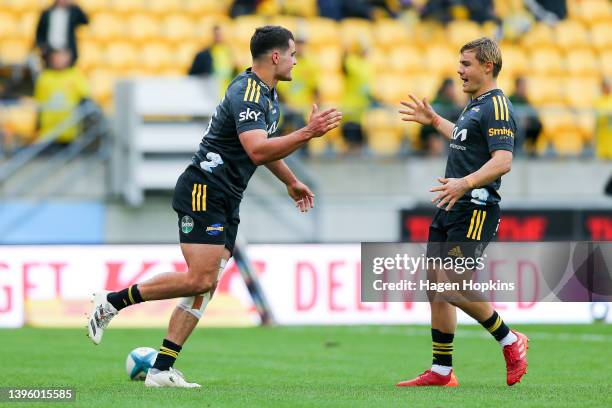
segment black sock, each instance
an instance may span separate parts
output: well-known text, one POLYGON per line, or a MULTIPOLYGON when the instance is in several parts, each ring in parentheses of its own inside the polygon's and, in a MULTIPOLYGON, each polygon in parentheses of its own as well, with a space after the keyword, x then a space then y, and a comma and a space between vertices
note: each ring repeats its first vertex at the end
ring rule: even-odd
POLYGON ((452 367, 452 358, 454 334, 443 333, 436 329, 431 328, 431 332, 433 351, 433 364, 443 366, 452 367))
POLYGON ((496 311, 494 311, 492 316, 484 322, 481 322, 481 325, 491 333, 497 341, 501 341, 505 337, 507 336, 510 331, 509 327, 506 325, 496 311))
POLYGON ((167 371, 171 367, 172 367, 178 355, 182 348, 182 346, 176 344, 166 339, 164 339, 154 364, 152 367, 161 371, 167 371))
POLYGON ((107 299, 118 311, 128 306, 139 303, 143 302, 143 300, 139 290, 137 284, 136 284, 117 292, 112 292, 107 295, 107 299))

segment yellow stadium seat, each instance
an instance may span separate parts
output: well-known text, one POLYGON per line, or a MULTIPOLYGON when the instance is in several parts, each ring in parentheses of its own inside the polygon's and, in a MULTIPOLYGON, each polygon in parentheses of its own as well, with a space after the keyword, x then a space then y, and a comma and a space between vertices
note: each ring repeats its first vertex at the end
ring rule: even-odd
POLYGON ((228 15, 229 3, 230 2, 221 0, 185 0, 185 6, 184 10, 191 16, 196 17, 216 15, 228 15))
MULTIPOLYGON (((444 28, 440 23, 428 21, 422 21, 415 24, 412 30, 414 36, 414 40, 420 45, 424 47, 429 46, 433 44, 446 44, 446 32, 444 28)), ((459 50, 456 50, 457 54, 459 50)))
POLYGON ((509 44, 501 44, 502 58, 502 73, 507 73, 513 75, 526 74, 529 70, 529 61, 526 53, 522 47, 509 44))
POLYGON ((527 77, 529 85, 527 90, 529 101, 536 106, 540 106, 552 104, 564 106, 565 101, 561 77, 545 75, 532 75, 527 77))
POLYGON ((352 18, 346 18, 340 22, 340 35, 343 46, 353 50, 359 47, 371 48, 369 47, 374 43, 371 23, 367 20, 352 18))
POLYGON ((35 33, 39 17, 39 12, 27 12, 22 14, 19 18, 18 29, 18 38, 24 40, 34 43, 35 33))
POLYGON ((113 10, 114 12, 124 14, 128 14, 142 12, 146 10, 146 5, 145 0, 110 0, 109 9, 113 10))
POLYGON ((328 141, 328 135, 326 134, 325 136, 311 139, 307 144, 308 154, 315 156, 319 156, 327 152, 329 148, 330 144, 328 141))
POLYGON ((17 136, 22 139, 22 143, 28 143, 32 141, 36 138, 37 107, 36 104, 28 100, 4 109, 3 120, 3 128, 10 134, 17 136))
POLYGON ((553 48, 540 48, 532 50, 530 58, 531 64, 531 72, 535 74, 558 74, 564 71, 563 62, 560 52, 553 48))
POLYGON ((304 20, 294 16, 281 15, 272 16, 267 18, 265 24, 274 25, 278 25, 284 27, 290 31, 295 35, 299 34, 298 33, 298 28, 302 28, 300 22, 304 20))
POLYGON ((565 20, 558 22, 554 29, 554 35, 557 45, 565 49, 571 49, 577 47, 588 46, 589 42, 589 37, 588 32, 585 26, 579 22, 570 20, 565 20))
POLYGON ((597 119, 596 114, 593 110, 589 109, 580 109, 576 114, 576 124, 585 143, 591 143, 593 142, 596 129, 596 121, 597 119))
POLYGON ((125 36, 126 28, 125 20, 120 15, 108 13, 99 13, 94 16, 88 28, 90 38, 108 42, 117 39, 121 39, 125 36))
MULTIPOLYGON (((0 14, 0 39, 10 38, 14 38, 18 36, 19 30, 18 17, 10 13, 2 11, 0 14)), ((31 29, 34 30, 34 28, 31 29)))
POLYGON ((137 48, 130 42, 120 41, 118 42, 114 42, 109 44, 106 50, 106 63, 105 65, 112 69, 120 70, 132 67, 138 62, 136 58, 137 48))
POLYGON ((306 38, 309 44, 318 45, 334 45, 338 46, 340 43, 340 36, 338 24, 334 20, 322 18, 315 18, 307 19, 305 27, 304 25, 306 38))
POLYGON ((152 71, 161 71, 169 67, 171 67, 174 62, 174 54, 168 46, 158 43, 151 43, 143 46, 141 50, 139 62, 142 62, 146 68, 152 71))
POLYGON ((599 75, 601 71, 600 70, 597 59, 594 52, 590 49, 575 49, 567 51, 566 60, 566 65, 568 73, 576 75, 599 75))
POLYGON ((200 43, 202 47, 210 45, 213 39, 213 27, 218 26, 220 27, 223 38, 229 42, 234 42, 233 35, 234 26, 231 19, 226 16, 206 16, 196 20, 195 29, 195 39, 200 43))
POLYGON ((390 53, 386 53, 387 57, 387 69, 388 69, 396 73, 402 73, 409 74, 424 71, 426 67, 423 63, 423 53, 420 48, 403 46, 404 47, 397 47, 390 50, 390 53))
POLYGON ((20 64, 24 63, 31 49, 32 45, 30 41, 13 39, 12 40, 0 41, 0 62, 7 64, 20 64))
POLYGON ((384 19, 374 23, 373 32, 376 44, 378 47, 382 47, 391 50, 397 46, 408 45, 410 44, 410 32, 407 25, 395 19, 384 19))
POLYGON ((577 2, 570 1, 569 3, 575 3, 578 7, 578 13, 577 17, 588 23, 599 21, 608 21, 608 25, 612 17, 612 12, 610 2, 607 0, 582 0, 577 2))
POLYGON ((10 10, 12 13, 39 12, 50 5, 50 1, 32 0, 5 0, 6 4, 2 6, 3 10, 6 6, 6 10, 10 10))
POLYGON ((581 108, 588 109, 593 107, 595 101, 599 95, 600 82, 598 77, 570 77, 563 80, 565 91, 565 99, 569 106, 576 108, 581 108))
MULTIPOLYGON (((313 57, 318 68, 326 73, 340 73, 341 69, 342 59, 341 50, 337 47, 330 46, 326 47, 319 47, 311 50, 310 52, 313 57)), ((299 65, 299 59, 298 62, 299 65)))
POLYGON ((283 9, 282 7, 283 14, 293 15, 310 18, 316 16, 318 11, 317 6, 317 0, 285 0, 283 3, 283 9))
POLYGON ((176 45, 175 50, 175 65, 185 73, 187 73, 192 63, 195 56, 200 50, 198 42, 191 40, 193 41, 185 41, 180 43, 176 45))
POLYGON ((155 41, 160 35, 159 22, 151 16, 144 14, 134 14, 127 18, 127 36, 131 41, 144 42, 155 41))
POLYGON ((382 103, 395 106, 399 106, 399 101, 407 97, 408 92, 412 91, 409 86, 405 78, 401 75, 387 73, 379 76, 376 80, 376 84, 372 89, 372 93, 375 98, 382 103))
POLYGON ((319 80, 318 89, 321 100, 323 104, 325 104, 337 106, 341 99, 344 88, 344 78, 340 74, 335 75, 327 73, 325 76, 321 75, 319 80))
POLYGON ((107 64, 105 47, 99 43, 91 41, 81 41, 79 44, 79 58, 76 64, 84 71, 101 67, 107 64))
POLYGON ((424 59, 428 71, 437 74, 444 74, 452 76, 457 76, 456 72, 459 66, 459 58, 460 60, 459 50, 455 50, 439 43, 434 45, 431 45, 425 48, 424 59))
POLYGON ((603 74, 607 76, 612 76, 612 48, 607 50, 600 52, 599 57, 599 65, 601 68, 603 74))
POLYGON ((180 42, 194 38, 195 34, 195 27, 193 21, 185 15, 179 14, 175 14, 167 16, 163 19, 162 30, 165 39, 175 42, 180 42))
POLYGON ((114 93, 114 89, 116 81, 116 76, 110 71, 106 69, 98 69, 90 72, 88 76, 90 84, 91 94, 93 99, 104 107, 109 107, 114 93))
POLYGON ((105 12, 109 11, 109 0, 88 0, 86 1, 79 2, 79 4, 90 17, 94 14, 105 12))
POLYGON ((543 46, 550 47, 555 46, 554 36, 553 29, 545 23, 541 22, 534 24, 528 32, 522 36, 522 45, 529 49, 534 50, 538 48, 543 46))
POLYGON ((600 50, 604 50, 612 48, 612 24, 609 20, 608 22, 603 22, 592 25, 591 30, 591 45, 600 50))
POLYGON ((474 22, 466 20, 456 20, 449 23, 446 30, 447 36, 447 43, 458 50, 465 44, 477 38, 482 37, 483 33, 479 25, 474 22))
POLYGON ((576 156, 581 154, 584 146, 582 138, 578 130, 574 127, 570 128, 565 128, 558 131, 552 140, 553 149, 561 156, 576 156))
POLYGON ((248 44, 256 28, 266 24, 266 20, 262 16, 254 15, 249 15, 247 16, 240 16, 235 19, 231 28, 225 35, 233 42, 245 43, 248 44))
POLYGON ((364 131, 366 135, 368 146, 376 153, 380 155, 395 155, 399 153, 402 141, 402 122, 398 120, 398 115, 392 109, 376 108, 366 112, 362 123, 364 131))
POLYGON ((183 6, 182 0, 148 0, 147 5, 150 12, 155 14, 161 17, 170 14, 182 12, 183 6))
POLYGON ((515 77, 510 74, 510 73, 505 71, 503 68, 497 80, 497 84, 498 88, 502 90, 505 95, 509 96, 513 94, 515 90, 515 77))

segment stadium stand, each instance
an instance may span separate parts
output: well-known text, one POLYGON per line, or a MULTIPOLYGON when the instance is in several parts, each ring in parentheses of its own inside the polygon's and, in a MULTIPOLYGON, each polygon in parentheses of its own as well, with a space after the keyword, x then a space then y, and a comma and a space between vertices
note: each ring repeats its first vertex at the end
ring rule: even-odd
MULTIPOLYGON (((366 48, 375 74, 374 98, 385 105, 396 106, 408 90, 431 98, 444 77, 456 77, 457 49, 468 40, 483 35, 494 35, 499 28, 493 23, 478 24, 468 20, 455 20, 445 26, 429 20, 420 22, 412 13, 398 19, 382 18, 372 21, 350 17, 338 22, 317 16, 317 2, 313 0, 277 1, 271 0, 260 2, 258 14, 229 18, 231 0, 88 0, 80 3, 91 18, 91 25, 79 29, 80 68, 91 78, 94 98, 110 113, 113 109, 113 88, 117 79, 137 75, 185 75, 195 52, 211 44, 213 24, 221 26, 231 46, 237 69, 243 69, 249 62, 248 43, 254 28, 267 23, 282 24, 308 40, 307 52, 317 60, 321 71, 320 97, 324 105, 339 104, 343 91, 342 56, 345 51, 366 48)), ((595 119, 589 110, 600 92, 598 85, 604 77, 612 75, 612 10, 607 0, 570 0, 568 4, 568 18, 552 26, 542 22, 533 22, 527 32, 514 39, 510 34, 501 40, 504 62, 500 83, 508 95, 518 74, 529 77, 531 102, 546 116, 556 114, 548 107, 560 107, 579 112, 585 125, 579 130, 573 125, 575 136, 571 139, 547 128, 538 145, 560 147, 559 153, 580 151, 591 138, 584 136, 584 130, 594 128, 595 119)), ((42 0, 0 0, 0 60, 3 65, 22 64, 30 57, 37 16, 50 2, 42 0)), ((505 22, 512 22, 516 16, 528 14, 520 1, 496 1, 496 14, 505 22)), ((321 142, 310 150, 315 155, 327 151, 334 142, 321 142)), ((397 143, 371 146, 373 151, 386 151, 397 143)), ((374 110, 368 120, 380 119, 386 110, 374 110)), ((564 117, 545 119, 546 123, 563 122, 564 117)), ((372 131, 371 123, 364 126, 372 131)), ((368 141, 380 140, 369 136, 368 141)))

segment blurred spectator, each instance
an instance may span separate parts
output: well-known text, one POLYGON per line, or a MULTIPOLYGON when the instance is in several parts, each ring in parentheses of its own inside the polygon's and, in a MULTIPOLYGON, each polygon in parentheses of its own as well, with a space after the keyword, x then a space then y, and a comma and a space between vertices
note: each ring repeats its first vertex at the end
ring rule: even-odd
MULTIPOLYGON (((89 88, 85 76, 75 67, 71 65, 71 56, 69 50, 50 50, 49 55, 49 67, 43 70, 35 85, 34 97, 39 107, 39 116, 38 120, 39 132, 39 137, 46 134, 68 118, 79 105, 89 97, 89 88)), ((71 126, 63 131, 56 141, 60 144, 68 144, 77 137, 79 132, 79 126, 71 126)))
POLYGON ((529 0, 525 2, 529 7, 529 3, 535 2, 538 5, 545 10, 554 14, 557 19, 563 19, 567 18, 567 5, 566 0, 529 0))
POLYGON ((493 0, 429 0, 421 11, 421 17, 427 19, 432 19, 437 20, 445 24, 455 19, 464 19, 468 18, 476 22, 481 23, 492 20, 500 22, 499 18, 495 15, 493 0))
POLYGON ((596 148, 597 158, 612 160, 612 102, 611 85, 609 79, 602 80, 601 90, 602 94, 595 104, 597 115, 596 148))
POLYGON ((318 8, 320 17, 328 18, 336 20, 339 20, 343 18, 342 11, 342 6, 343 0, 318 0, 318 8))
POLYGON ((236 69, 231 50, 224 40, 222 31, 220 26, 213 26, 213 44, 209 47, 198 52, 195 57, 189 70, 188 75, 195 76, 208 76, 213 75, 219 82, 221 95, 223 94, 234 76, 236 69))
MULTIPOLYGON (((432 102, 434 109, 444 118, 452 122, 456 122, 462 112, 463 108, 459 100, 453 80, 449 78, 445 78, 437 92, 436 96, 432 102)), ((424 151, 428 156, 439 157, 444 153, 445 147, 445 138, 435 130, 433 126, 422 126, 421 133, 421 145, 424 151)))
POLYGON ((279 82, 277 86, 281 100, 284 104, 283 111, 283 135, 306 125, 306 118, 310 113, 312 108, 312 104, 318 101, 318 91, 319 73, 315 61, 304 52, 306 45, 305 37, 297 37, 295 42, 296 46, 296 56, 297 62, 292 71, 292 81, 279 82))
POLYGON ((513 105, 517 120, 517 137, 515 140, 515 150, 519 153, 524 149, 527 154, 532 155, 535 153, 535 146, 538 136, 542 129, 542 124, 537 112, 533 106, 529 103, 527 95, 527 80, 523 77, 517 77, 515 81, 515 91, 509 98, 513 105))
POLYGON ((43 57, 48 64, 47 55, 51 49, 68 49, 71 53, 71 65, 75 63, 78 56, 76 38, 76 27, 89 23, 88 17, 78 5, 74 4, 72 0, 55 0, 52 6, 44 10, 39 19, 36 31, 36 45, 40 50, 43 57))
POLYGON ((233 18, 244 15, 254 14, 256 12, 257 6, 260 0, 234 0, 234 1, 230 9, 230 16, 233 18))
POLYGON ((349 50, 344 54, 342 66, 344 74, 344 90, 341 103, 343 115, 343 122, 342 131, 344 139, 348 146, 349 153, 359 153, 363 146, 364 139, 361 124, 362 119, 365 112, 370 106, 372 102, 371 91, 371 87, 373 79, 373 69, 370 62, 367 57, 368 52, 365 46, 361 45, 354 50, 349 50))

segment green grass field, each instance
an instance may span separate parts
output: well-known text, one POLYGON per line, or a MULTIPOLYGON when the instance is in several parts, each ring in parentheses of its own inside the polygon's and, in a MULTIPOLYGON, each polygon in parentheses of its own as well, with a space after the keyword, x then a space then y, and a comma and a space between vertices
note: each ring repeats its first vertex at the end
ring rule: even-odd
MULTIPOLYGON (((513 387, 505 386, 505 368, 500 348, 494 340, 478 326, 460 326, 455 339, 455 368, 461 386, 457 388, 401 389, 393 387, 397 381, 415 376, 428 367, 431 360, 429 329, 425 326, 389 327, 360 326, 354 327, 300 327, 197 330, 187 344, 176 365, 190 380, 204 384, 200 390, 147 389, 142 382, 129 382, 124 371, 125 357, 130 350, 138 346, 158 347, 165 330, 141 330, 109 329, 101 346, 92 346, 83 330, 39 329, 0 330, 1 359, 0 386, 30 387, 68 386, 76 388, 77 402, 51 406, 106 407, 149 407, 153 406, 186 407, 246 406, 251 407, 274 406, 384 407, 389 406, 420 407, 612 407, 612 386, 610 364, 612 337, 612 325, 533 325, 516 327, 530 336, 529 369, 522 382, 513 387)), ((43 406, 49 403, 10 404, 10 406, 43 406)))

